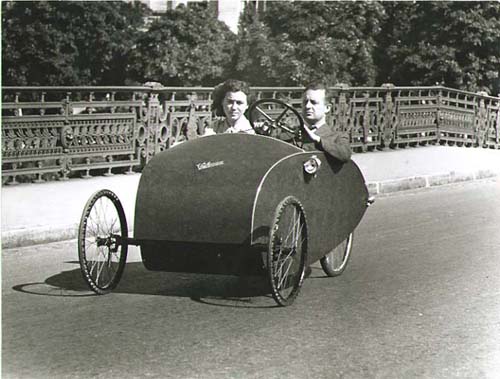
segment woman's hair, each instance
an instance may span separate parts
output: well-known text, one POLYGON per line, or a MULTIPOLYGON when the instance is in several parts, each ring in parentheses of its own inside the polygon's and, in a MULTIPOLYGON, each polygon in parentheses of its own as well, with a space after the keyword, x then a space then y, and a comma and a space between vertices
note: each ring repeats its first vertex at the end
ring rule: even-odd
POLYGON ((249 102, 250 89, 247 83, 239 80, 229 79, 216 86, 213 91, 213 99, 212 108, 214 111, 216 116, 224 116, 223 106, 222 104, 225 96, 227 92, 236 92, 241 91, 247 95, 247 101, 249 102))

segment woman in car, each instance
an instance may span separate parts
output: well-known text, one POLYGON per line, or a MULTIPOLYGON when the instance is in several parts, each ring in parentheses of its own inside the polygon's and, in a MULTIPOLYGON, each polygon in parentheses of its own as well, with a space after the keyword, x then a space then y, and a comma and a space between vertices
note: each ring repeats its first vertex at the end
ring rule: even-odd
POLYGON ((248 99, 250 91, 247 83, 233 79, 229 79, 215 87, 213 94, 213 108, 217 117, 213 122, 210 128, 205 129, 205 135, 211 134, 230 133, 243 133, 256 134, 245 115, 249 103, 248 99))

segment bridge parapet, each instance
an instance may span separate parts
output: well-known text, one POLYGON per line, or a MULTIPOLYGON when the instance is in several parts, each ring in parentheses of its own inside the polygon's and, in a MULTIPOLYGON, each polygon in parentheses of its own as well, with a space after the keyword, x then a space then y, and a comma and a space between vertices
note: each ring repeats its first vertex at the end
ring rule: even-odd
MULTIPOLYGON (((109 175, 119 172, 130 173, 141 168, 157 153, 169 148, 172 144, 200 136, 213 119, 212 108, 212 87, 165 87, 159 85, 134 87, 2 87, 2 182, 14 184, 20 181, 41 181, 53 179, 65 179, 72 176, 109 175)), ((380 87, 349 87, 343 84, 332 87, 332 111, 328 121, 335 129, 349 132, 353 150, 361 152, 372 150, 440 143, 493 148, 500 148, 500 98, 481 93, 464 92, 440 86, 426 87, 396 87, 390 84, 385 84, 380 87)), ((283 100, 300 109, 303 87, 252 87, 253 99, 272 98, 283 100)))

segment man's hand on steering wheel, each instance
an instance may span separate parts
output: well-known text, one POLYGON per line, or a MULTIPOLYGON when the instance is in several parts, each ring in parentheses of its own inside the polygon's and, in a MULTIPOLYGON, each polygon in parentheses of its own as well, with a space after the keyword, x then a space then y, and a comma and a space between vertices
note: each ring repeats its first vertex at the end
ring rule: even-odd
POLYGON ((311 140, 317 143, 318 143, 322 140, 321 139, 313 130, 311 130, 304 122, 303 129, 307 134, 310 138, 311 140))
POLYGON ((250 124, 258 134, 262 134, 288 141, 295 145, 301 148, 303 144, 302 137, 304 126, 304 122, 299 112, 290 105, 280 100, 274 99, 262 99, 253 103, 248 110, 250 124), (276 104, 283 108, 280 114, 274 118, 270 114, 269 110, 264 110, 264 104, 269 105, 273 105, 272 110, 276 104), (298 121, 299 127, 295 128, 284 122, 286 116, 290 111, 298 121), (256 121, 260 118, 263 118, 263 121, 256 121))

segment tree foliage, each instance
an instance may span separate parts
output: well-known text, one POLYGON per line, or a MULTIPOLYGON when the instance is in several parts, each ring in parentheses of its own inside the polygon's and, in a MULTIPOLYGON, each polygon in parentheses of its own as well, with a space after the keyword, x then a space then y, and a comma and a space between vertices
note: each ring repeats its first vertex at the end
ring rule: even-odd
POLYGON ((377 71, 373 61, 373 51, 376 46, 375 38, 380 29, 380 24, 384 17, 384 8, 377 2, 270 2, 266 12, 258 15, 253 12, 251 7, 247 8, 240 26, 240 39, 236 49, 237 61, 236 72, 242 75, 258 70, 261 74, 258 78, 259 84, 272 85, 299 85, 311 80, 320 78, 330 83, 344 82, 354 85, 374 85, 377 71))
POLYGON ((499 90, 498 76, 500 68, 500 2, 456 2, 396 2, 384 4, 389 16, 379 39, 380 47, 379 56, 380 78, 401 85, 433 85, 437 83, 455 88, 474 91, 485 90, 494 93, 499 90))
POLYGON ((156 81, 168 86, 195 85, 214 85, 230 76, 248 81, 252 85, 275 86, 296 86, 319 78, 333 85, 340 82, 360 86, 370 86, 390 82, 396 85, 434 85, 438 83, 455 88, 473 91, 485 90, 492 94, 500 93, 500 2, 437 1, 397 2, 360 1, 267 1, 265 10, 257 11, 248 1, 236 36, 217 18, 210 3, 196 2, 168 11, 147 27, 143 21, 148 11, 140 2, 110 1, 38 1, 34 2, 12 1, 2 6, 2 81, 4 85, 118 85, 156 81))
POLYGON ((143 24, 143 16, 147 10, 141 3, 129 3, 121 1, 91 2, 60 1, 54 2, 39 1, 31 2, 22 1, 4 5, 2 11, 2 81, 4 85, 83 85, 108 84, 119 85, 125 82, 125 65, 139 29, 143 24))
POLYGON ((180 6, 173 10, 168 11, 158 20, 153 23, 147 32, 142 34, 138 41, 131 64, 131 76, 138 81, 144 80, 160 82, 165 85, 214 85, 225 78, 227 67, 231 61, 231 51, 234 44, 235 36, 223 22, 218 21, 214 14, 210 12, 207 3, 194 3, 187 6, 180 6))

